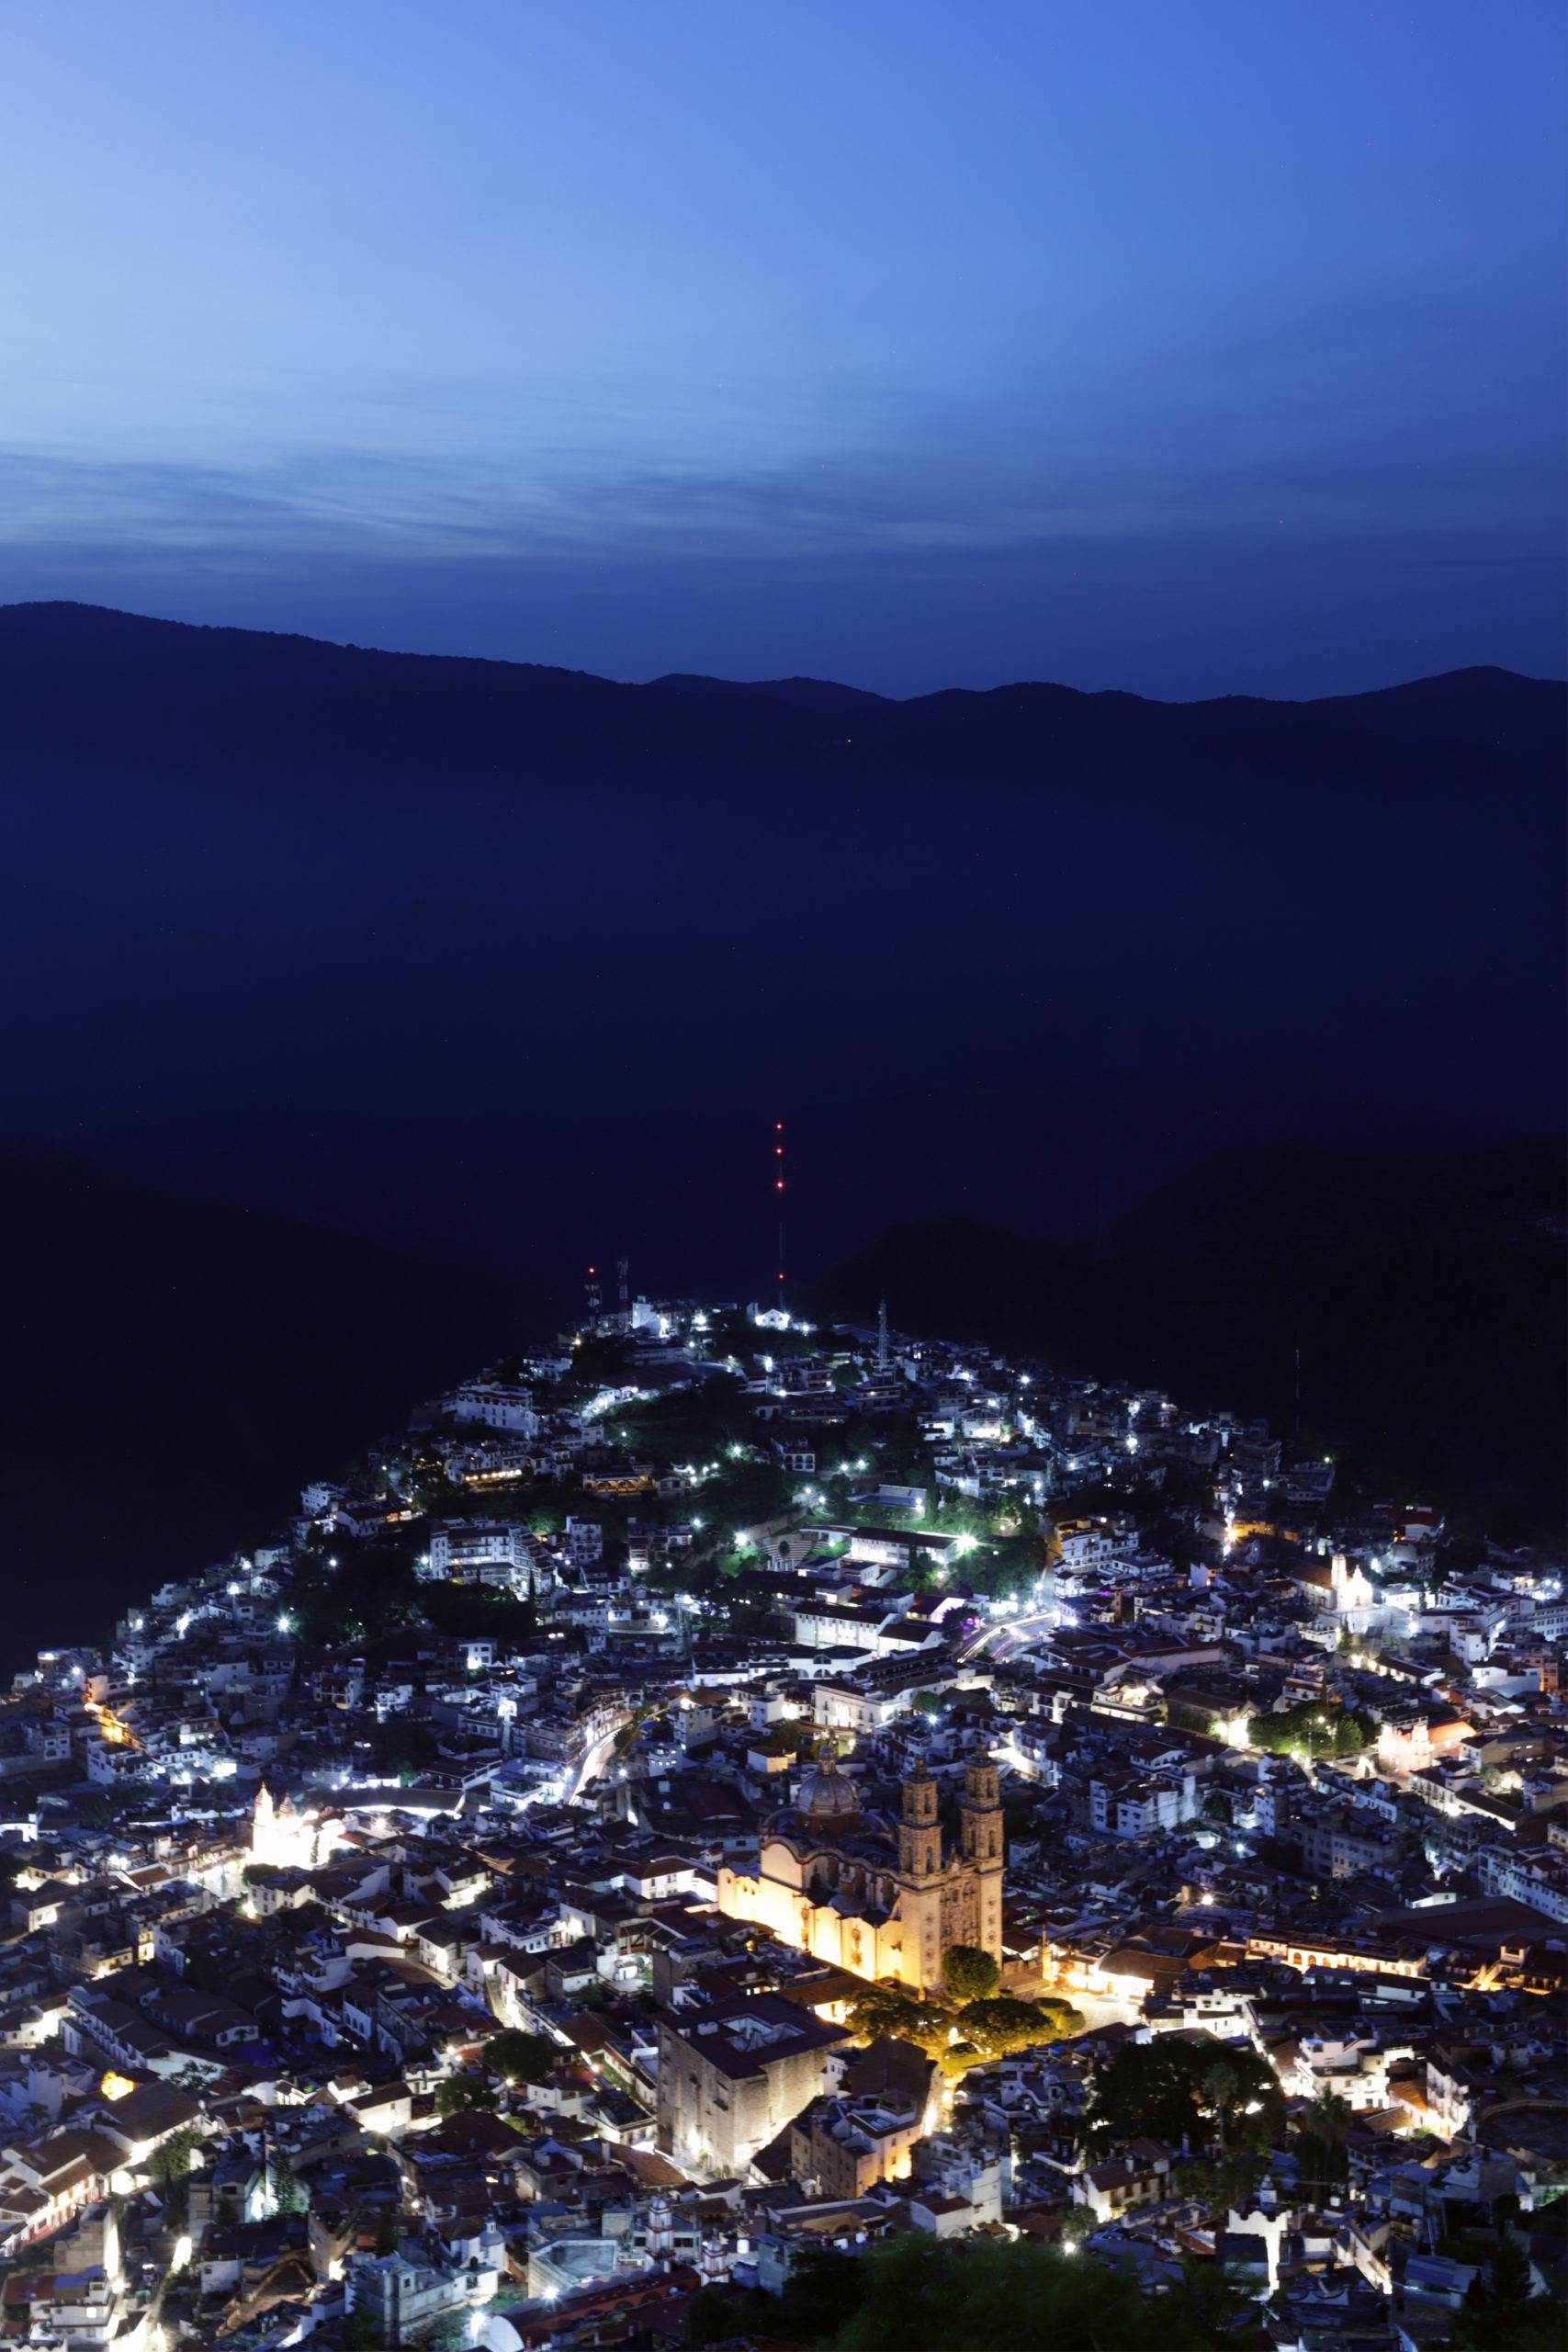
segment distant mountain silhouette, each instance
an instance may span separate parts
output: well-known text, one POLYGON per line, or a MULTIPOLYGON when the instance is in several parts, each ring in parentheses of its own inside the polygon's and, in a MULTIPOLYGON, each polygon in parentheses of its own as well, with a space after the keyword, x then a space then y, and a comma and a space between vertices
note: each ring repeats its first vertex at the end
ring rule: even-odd
POLYGON ((949 780, 1029 783, 1202 775, 1209 786, 1239 776, 1278 794, 1301 784, 1417 790, 1425 798, 1472 775, 1476 752, 1507 760, 1511 786, 1540 782, 1563 744, 1564 686, 1479 667, 1360 695, 1295 704, 1238 697, 1176 705, 1035 683, 891 700, 832 683, 800 678, 750 684, 677 674, 640 686, 527 663, 388 653, 291 636, 173 623, 65 602, 0 607, 0 745, 13 753, 112 754, 119 762, 289 767, 344 778, 666 777, 692 781, 737 772, 810 782, 949 780))
POLYGON ((333 1475, 380 1435, 400 1430, 416 1402, 530 1337, 528 1301, 470 1270, 425 1266, 326 1228, 164 1193, 119 1180, 67 1155, 0 1142, 0 1229, 5 1235, 6 1348, 0 1358, 0 1669, 7 1677, 43 1643, 99 1638, 116 1613, 154 1584, 197 1569, 266 1535, 296 1509, 306 1478, 333 1475))
MULTIPOLYGON (((895 700, 824 680, 669 677, 637 686, 537 665, 397 654, 55 603, 0 607, 1 1083, 6 1128, 166 1188, 279 1212, 578 1300, 584 1266, 626 1255, 649 1293, 752 1297, 777 1277, 769 1148, 779 1118, 790 1135, 787 1266, 792 1289, 890 1225, 953 1215, 1033 1235, 1023 1250, 1108 1233, 1142 1196, 1230 1144, 1451 1154, 1553 1129, 1561 1120, 1564 687, 1482 668, 1315 703, 1233 697, 1178 705, 1035 683, 895 700)), ((1179 1236, 1139 1240, 1145 1291, 1064 1258, 1053 1327, 1091 1368, 1135 1371, 1179 1336, 1202 1388, 1274 1404, 1281 1333, 1257 1309, 1283 1258, 1259 1201, 1209 1168, 1179 1236), (1234 1320, 1213 1330, 1201 1269, 1213 1260, 1234 1320), (1238 1272, 1238 1237, 1261 1219, 1256 1273, 1238 1272)), ((1329 1156, 1289 1161, 1269 1217, 1309 1167, 1329 1236, 1367 1250, 1329 1156)), ((1306 1330, 1308 1413, 1327 1412, 1328 1319, 1306 1330)), ((1007 1296, 979 1250, 953 1319, 1007 1296)), ((1409 1410, 1438 1429, 1440 1398, 1409 1410)))
POLYGON ((1303 1433, 1350 1453, 1404 1500, 1435 1494, 1478 1531, 1560 1543, 1564 1475, 1563 1142, 1546 1138, 1476 1153, 1395 1162, 1314 1151, 1230 1151, 1163 1188, 1117 1223, 1109 1258, 1055 1248, 964 1219, 897 1226, 818 1286, 818 1311, 867 1319, 885 1295, 894 1322, 913 1333, 945 1333, 1045 1357, 1065 1375, 1162 1385, 1181 1404, 1268 1416, 1277 1434, 1293 1435, 1295 1353, 1301 1348, 1303 1433))

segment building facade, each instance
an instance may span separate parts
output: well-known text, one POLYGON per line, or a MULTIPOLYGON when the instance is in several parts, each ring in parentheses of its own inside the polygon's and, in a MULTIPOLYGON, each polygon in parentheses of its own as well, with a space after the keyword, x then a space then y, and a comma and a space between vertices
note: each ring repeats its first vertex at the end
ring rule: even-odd
POLYGON ((874 1982, 888 1977, 922 1991, 941 1986, 943 1952, 954 1944, 978 1948, 1000 1962, 1005 1845, 996 1767, 987 1757, 976 1757, 965 1768, 960 1846, 947 1848, 938 1816, 938 1785, 923 1769, 903 1782, 901 1816, 897 1823, 862 1811, 855 1784, 826 1758, 803 1781, 796 1803, 763 1824, 756 1875, 720 1868, 716 1900, 722 1912, 770 1927, 782 1939, 874 1982))
POLYGON ((661 2018, 659 2025, 658 2134, 660 2148, 688 2169, 743 2177, 752 2158, 838 2077, 832 2055, 851 2040, 848 2028, 829 2024, 780 1996, 764 1994, 726 2003, 686 2018, 661 2018))

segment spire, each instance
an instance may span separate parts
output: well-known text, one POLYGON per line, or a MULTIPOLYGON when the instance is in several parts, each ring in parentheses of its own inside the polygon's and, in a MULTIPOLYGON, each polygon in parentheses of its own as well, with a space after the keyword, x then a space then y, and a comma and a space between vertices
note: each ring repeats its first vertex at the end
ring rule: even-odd
POLYGON ((885 1295, 879 1303, 878 1320, 877 1367, 879 1372, 885 1374, 888 1367, 888 1336, 886 1303, 885 1295))

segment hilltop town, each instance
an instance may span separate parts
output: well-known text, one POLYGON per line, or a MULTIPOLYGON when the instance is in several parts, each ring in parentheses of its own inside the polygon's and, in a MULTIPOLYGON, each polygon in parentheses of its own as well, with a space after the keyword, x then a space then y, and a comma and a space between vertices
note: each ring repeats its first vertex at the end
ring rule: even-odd
POLYGON ((0 2252, 5 2335, 39 2344, 365 2346, 418 2341, 523 2347, 830 2341, 927 2258, 960 2301, 971 2277, 1065 2297, 1080 2274, 1162 2311, 1174 2343, 1206 2275, 1235 2343, 1403 2346, 1562 2321, 1568 2138, 1562 1994, 1568 1927, 1568 1717, 1558 1686, 1568 1621, 1562 1561, 1450 1532, 1437 1503, 1374 1493, 1331 1458, 1239 1418, 879 1326, 812 1329, 780 1308, 592 1297, 582 1327, 427 1401, 352 1469, 313 1480, 271 1541, 159 1588, 96 1648, 65 1641, 19 1673, 0 1714, 0 1846, 11 1925, 0 1945, 0 2252))

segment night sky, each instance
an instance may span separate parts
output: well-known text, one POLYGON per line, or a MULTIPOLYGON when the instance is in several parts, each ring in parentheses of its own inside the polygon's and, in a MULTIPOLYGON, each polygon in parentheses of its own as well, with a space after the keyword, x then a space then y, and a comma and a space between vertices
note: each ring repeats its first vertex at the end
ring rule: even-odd
POLYGON ((263 11, 83 1, 6 11, 0 70, 0 599, 59 597, 403 649, 546 661, 632 680, 674 669, 756 677, 809 672, 900 695, 1031 676, 1168 697, 1351 692, 1473 662, 1562 674, 1563 19, 1555 0, 1364 5, 942 6, 888 0, 770 10, 610 0, 589 8, 276 0, 263 11))

